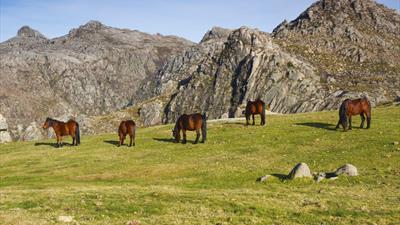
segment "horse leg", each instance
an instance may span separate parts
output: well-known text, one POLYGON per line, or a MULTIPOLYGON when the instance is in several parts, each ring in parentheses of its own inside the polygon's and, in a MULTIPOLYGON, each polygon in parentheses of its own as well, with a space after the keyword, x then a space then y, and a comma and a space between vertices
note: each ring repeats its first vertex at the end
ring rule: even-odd
POLYGON ((121 134, 118 134, 119 138, 118 147, 120 147, 122 143, 122 138, 121 134))
POLYGON ((186 130, 183 129, 182 131, 183 135, 183 142, 181 143, 186 144, 187 141, 186 136, 186 130))
POLYGON ((195 144, 197 144, 200 136, 200 129, 197 129, 196 132, 196 139, 194 143, 195 144))
POLYGON ((349 130, 352 130, 352 117, 350 114, 349 119, 349 130))
POLYGON ((75 136, 72 136, 72 146, 76 145, 75 144, 75 136))
POLYGON ((129 147, 133 146, 132 145, 132 135, 128 135, 130 136, 130 142, 129 147))
POLYGON ((262 113, 261 116, 261 121, 260 125, 263 126, 265 125, 265 117, 262 113))
POLYGON ((360 114, 361 120, 360 128, 363 128, 364 126, 365 117, 363 112, 360 114))
POLYGON ((251 125, 255 125, 255 115, 253 113, 252 116, 253 124, 251 125))
POLYGON ((124 141, 126 137, 126 135, 122 135, 121 140, 121 144, 119 145, 124 145, 124 141))
POLYGON ((248 126, 249 125, 250 115, 246 115, 246 126, 248 126))
POLYGON ((60 145, 59 136, 57 134, 56 137, 57 146, 59 149, 60 145))
POLYGON ((367 129, 371 128, 370 127, 371 119, 371 113, 369 110, 366 114, 367 118, 367 129))
POLYGON ((340 121, 341 123, 340 118, 337 124, 335 129, 338 129, 340 125, 340 121))

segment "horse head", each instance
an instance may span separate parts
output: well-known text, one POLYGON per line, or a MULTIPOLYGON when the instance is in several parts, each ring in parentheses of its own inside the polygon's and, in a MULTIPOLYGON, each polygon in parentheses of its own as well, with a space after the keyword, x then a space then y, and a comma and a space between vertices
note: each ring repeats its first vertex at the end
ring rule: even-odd
POLYGON ((43 129, 48 129, 51 125, 52 127, 52 120, 48 117, 47 116, 46 120, 43 125, 43 129))

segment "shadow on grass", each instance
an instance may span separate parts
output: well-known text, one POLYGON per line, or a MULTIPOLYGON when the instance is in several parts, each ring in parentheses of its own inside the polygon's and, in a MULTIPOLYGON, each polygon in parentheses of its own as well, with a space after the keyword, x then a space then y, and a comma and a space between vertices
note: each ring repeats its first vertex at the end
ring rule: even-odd
POLYGON ((233 125, 237 125, 246 126, 246 125, 245 121, 244 123, 242 122, 225 122, 222 124, 233 125))
POLYGON ((153 138, 153 140, 163 142, 175 143, 175 140, 171 138, 153 138))
MULTIPOLYGON (((174 139, 170 138, 154 138, 152 139, 158 141, 162 142, 175 143, 176 143, 174 139)), ((193 140, 187 140, 187 142, 185 143, 182 142, 182 140, 178 143, 183 144, 189 144, 187 143, 195 144, 195 141, 193 140)), ((203 142, 199 141, 198 144, 203 142)))
POLYGON ((284 180, 288 180, 289 178, 290 177, 286 174, 282 174, 274 173, 270 175, 272 175, 272 176, 276 177, 282 181, 284 180))
POLYGON ((304 123, 296 123, 296 125, 307 126, 317 128, 333 131, 335 131, 336 130, 335 125, 326 123, 314 122, 306 122, 304 123))
MULTIPOLYGON (((50 143, 42 142, 38 142, 33 145, 35 146, 49 146, 53 147, 58 148, 58 147, 57 143, 50 143)), ((67 146, 73 146, 72 144, 63 142, 62 145, 62 147, 67 146)))
POLYGON ((118 147, 119 143, 119 141, 113 140, 105 140, 104 143, 107 143, 118 147))

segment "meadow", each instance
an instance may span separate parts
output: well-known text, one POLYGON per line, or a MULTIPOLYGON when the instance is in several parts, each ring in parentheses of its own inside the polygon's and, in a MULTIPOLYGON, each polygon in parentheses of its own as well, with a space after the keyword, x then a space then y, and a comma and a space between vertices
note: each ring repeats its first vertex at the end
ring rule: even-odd
MULTIPOLYGON (((56 148, 54 138, 42 141, 0 144, 0 224, 64 224, 59 220, 59 216, 71 216, 74 220, 68 224, 125 224, 130 221, 140 224, 398 224, 400 220, 400 144, 400 106, 381 106, 372 110, 372 129, 359 129, 360 117, 353 118, 353 130, 346 132, 334 129, 338 118, 337 111, 284 115, 267 115, 266 126, 261 127, 258 120, 256 126, 244 126, 244 120, 227 122, 213 122, 208 124, 208 139, 206 143, 194 145, 195 132, 188 133, 188 144, 172 143, 172 125, 166 125, 137 129, 136 147, 116 146, 118 139, 116 133, 81 137, 81 146, 56 148), (337 180, 324 180, 318 183, 308 178, 290 180, 282 179, 300 161, 308 164, 312 172, 331 172, 348 162, 358 167, 359 177, 340 176, 337 180), (256 182, 257 178, 267 174, 274 174, 265 182, 256 182)), ((71 143, 71 139, 66 137, 65 142, 71 143)))

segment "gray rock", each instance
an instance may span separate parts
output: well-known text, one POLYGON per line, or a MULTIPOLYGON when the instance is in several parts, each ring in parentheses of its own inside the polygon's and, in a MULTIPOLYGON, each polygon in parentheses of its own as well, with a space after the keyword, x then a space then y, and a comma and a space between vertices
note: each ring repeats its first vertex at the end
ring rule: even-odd
POLYGON ((350 164, 346 164, 342 166, 337 169, 334 174, 337 176, 343 174, 345 174, 351 176, 358 176, 358 172, 356 167, 354 165, 350 164))
POLYGON ((22 140, 39 140, 43 138, 41 132, 35 122, 32 122, 25 130, 23 134, 22 135, 22 140))
POLYGON ((10 135, 8 129, 8 125, 6 119, 6 118, 2 117, 4 116, 0 114, 0 143, 11 142, 12 140, 11 136, 10 135))
POLYGON ((263 176, 258 178, 257 181, 260 182, 264 182, 268 180, 266 179, 268 179, 272 176, 270 175, 265 175, 263 176))
POLYGON ((162 123, 162 118, 164 107, 165 106, 163 102, 158 100, 154 100, 147 103, 142 104, 140 108, 139 114, 142 119, 143 123, 142 121, 143 126, 149 126, 162 123))
POLYGON ((58 221, 62 222, 67 223, 73 222, 73 216, 59 216, 58 219, 58 221))
POLYGON ((318 172, 320 173, 316 173, 314 176, 316 182, 320 182, 325 179, 334 180, 338 178, 338 176, 333 173, 318 172))
POLYGON ((294 167, 288 175, 288 178, 291 179, 306 177, 312 177, 311 172, 307 164, 305 163, 299 163, 294 167))

